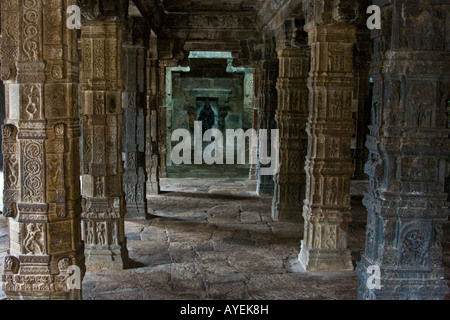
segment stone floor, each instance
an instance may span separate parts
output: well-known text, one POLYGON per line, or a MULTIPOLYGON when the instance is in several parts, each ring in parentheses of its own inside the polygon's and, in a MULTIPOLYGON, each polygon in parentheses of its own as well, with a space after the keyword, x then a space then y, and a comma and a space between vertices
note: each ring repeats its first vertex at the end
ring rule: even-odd
MULTIPOLYGON (((271 198, 258 198, 254 191, 255 183, 246 179, 165 179, 163 183, 163 190, 168 190, 161 196, 153 197, 149 210, 159 217, 149 221, 128 221, 126 226, 130 258, 140 267, 119 272, 90 271, 84 282, 84 299, 354 299, 356 292, 356 277, 353 272, 304 274, 286 274, 284 267, 285 260, 297 256, 303 227, 301 223, 274 223, 270 215, 271 198)), ((351 233, 351 242, 356 258, 362 249, 359 239, 364 238, 364 222, 354 223, 351 233)))
MULTIPOLYGON (((354 272, 313 273, 293 274, 286 273, 284 266, 286 259, 297 257, 303 230, 303 223, 273 222, 270 215, 271 197, 255 195, 255 182, 244 178, 203 179, 171 178, 162 180, 163 195, 153 197, 148 211, 156 215, 154 219, 146 221, 126 221, 126 228, 130 261, 128 269, 121 271, 89 270, 83 282, 83 297, 88 300, 109 299, 149 299, 153 300, 180 299, 281 299, 285 300, 300 299, 356 299, 357 278, 354 272)), ((354 262, 358 261, 365 242, 365 211, 358 196, 353 202, 353 221, 349 229, 349 244, 354 262)), ((7 219, 0 218, 0 268, 8 246, 7 219)), ((446 224, 444 245, 447 274, 450 278, 450 226, 446 224)))
POLYGON ((231 179, 235 178, 246 179, 249 177, 249 165, 220 165, 214 164, 216 165, 175 165, 167 167, 168 175, 169 178, 185 178, 189 179, 193 177, 196 179, 220 179, 227 178, 231 179))

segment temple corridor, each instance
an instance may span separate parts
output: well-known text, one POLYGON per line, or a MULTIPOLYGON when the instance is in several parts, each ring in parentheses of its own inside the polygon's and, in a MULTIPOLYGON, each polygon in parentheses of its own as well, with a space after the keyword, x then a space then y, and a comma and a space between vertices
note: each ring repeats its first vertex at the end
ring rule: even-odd
POLYGON ((449 299, 450 109, 450 4, 444 0, 0 0, 0 55, 1 59, 0 116, 2 123, 2 213, 0 235, 2 297, 11 300, 154 299, 283 299, 436 300, 449 299))

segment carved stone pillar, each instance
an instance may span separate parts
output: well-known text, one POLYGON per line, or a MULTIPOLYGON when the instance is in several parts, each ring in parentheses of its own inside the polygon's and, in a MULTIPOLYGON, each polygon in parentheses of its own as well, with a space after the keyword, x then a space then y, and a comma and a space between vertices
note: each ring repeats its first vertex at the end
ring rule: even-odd
POLYGON ((1 48, 2 64, 2 77, 6 90, 6 119, 3 127, 4 179, 4 213, 9 219, 9 250, 3 265, 3 289, 8 299, 81 299, 81 290, 71 289, 67 284, 69 266, 79 266, 81 281, 85 271, 83 249, 80 232, 81 201, 79 183, 79 141, 80 133, 77 104, 78 64, 76 32, 66 27, 65 9, 75 1, 53 1, 50 7, 46 1, 5 0, 1 2, 2 42, 1 48))
MULTIPOLYGON (((353 163, 350 152, 350 143, 354 130, 352 116, 352 96, 355 86, 353 60, 356 37, 356 27, 343 25, 319 24, 315 21, 322 21, 317 14, 322 14, 323 10, 317 2, 309 2, 308 23, 305 28, 308 32, 311 49, 311 70, 309 79, 310 101, 310 113, 307 126, 307 131, 309 136, 308 153, 305 167, 307 176, 306 196, 303 214, 305 219, 304 236, 298 261, 302 270, 317 270, 324 271, 353 270, 350 252, 347 248, 347 229, 351 220, 350 205, 350 178, 353 172, 353 163)), ((340 14, 340 7, 333 8, 334 14, 340 14)))
POLYGON ((442 265, 442 249, 443 223, 448 217, 448 194, 444 193, 445 162, 449 159, 450 151, 446 112, 450 83, 450 69, 443 66, 450 61, 449 47, 443 40, 449 9, 448 5, 432 4, 427 1, 398 1, 386 2, 376 1, 382 8, 382 29, 373 32, 375 51, 371 74, 374 81, 374 92, 370 130, 367 145, 371 154, 365 168, 370 180, 369 188, 363 200, 368 212, 368 221, 366 235, 366 247, 357 269, 359 280, 358 298, 366 299, 443 299, 448 290, 442 265), (373 272, 379 271, 371 278, 373 272))
POLYGON ((124 110, 123 143, 123 158, 125 171, 123 181, 126 205, 127 219, 145 219, 146 215, 146 190, 145 155, 145 111, 146 103, 145 80, 145 69, 146 49, 142 46, 137 46, 131 43, 123 45, 122 52, 122 72, 123 76, 124 90, 122 94, 122 105, 124 110))
POLYGON ((159 117, 160 111, 159 109, 161 97, 159 81, 160 81, 159 68, 158 62, 157 39, 153 34, 150 38, 149 51, 147 61, 147 116, 146 123, 147 121, 146 156, 147 184, 147 196, 156 195, 160 194, 160 182, 159 177, 160 173, 159 138, 159 117))
MULTIPOLYGON (((446 176, 445 187, 444 191, 448 194, 448 200, 450 203, 450 159, 448 159, 447 162, 447 172, 446 176)), ((447 129, 450 129, 450 102, 447 97, 447 102, 443 102, 447 104, 447 129)))
POLYGON ((97 268, 123 268, 127 258, 126 239, 124 233, 124 224, 125 206, 122 180, 123 172, 121 131, 122 127, 122 86, 121 71, 122 25, 118 22, 92 21, 83 25, 81 38, 82 54, 82 104, 83 144, 82 193, 83 199, 82 230, 86 248, 85 252, 88 267, 97 268))
MULTIPOLYGON (((277 95, 276 84, 278 76, 279 68, 278 60, 266 60, 261 63, 261 90, 259 102, 259 129, 265 129, 269 132, 277 127, 275 119, 275 115, 277 106, 277 95)), ((272 194, 274 189, 274 184, 273 175, 261 175, 261 167, 262 165, 258 158, 258 177, 257 192, 259 193, 272 194)), ((268 134, 268 139, 272 137, 268 134)), ((268 145, 272 145, 270 141, 268 145)))
MULTIPOLYGON (((173 62, 170 60, 159 60, 159 66, 158 70, 159 82, 158 80, 159 88, 159 93, 160 97, 159 101, 158 126, 158 145, 160 161, 160 168, 159 172, 160 178, 167 178, 167 159, 168 145, 170 141, 167 136, 167 129, 168 123, 171 123, 171 116, 169 116, 169 121, 167 121, 167 109, 165 105, 166 75, 166 66, 172 66, 173 62)), ((175 66, 179 63, 177 62, 175 66)))
POLYGON ((296 30, 295 21, 286 22, 283 32, 284 39, 278 43, 279 77, 277 82, 278 98, 278 107, 276 113, 276 120, 280 134, 280 172, 274 176, 275 188, 272 212, 275 220, 284 221, 300 221, 303 201, 305 196, 305 172, 304 168, 308 137, 305 130, 308 113, 308 100, 309 94, 307 84, 309 65, 308 51, 306 45, 306 39, 302 38, 305 42, 296 48, 291 47, 291 42, 300 38, 296 32, 304 32, 296 30))
MULTIPOLYGON (((254 75, 253 73, 254 78, 253 82, 254 86, 253 102, 252 115, 252 128, 257 131, 259 130, 259 110, 261 95, 261 69, 259 61, 258 63, 254 63, 254 75)), ((254 164, 250 164, 250 168, 249 177, 252 180, 258 180, 258 167, 257 163, 254 164)))

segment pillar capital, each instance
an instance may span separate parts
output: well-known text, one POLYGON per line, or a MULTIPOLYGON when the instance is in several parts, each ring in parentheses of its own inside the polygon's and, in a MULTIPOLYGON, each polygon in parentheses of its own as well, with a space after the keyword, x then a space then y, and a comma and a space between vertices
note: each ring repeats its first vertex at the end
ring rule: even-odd
POLYGON ((302 27, 304 20, 291 18, 292 19, 286 19, 278 28, 275 33, 276 45, 275 49, 278 53, 281 51, 293 49, 292 52, 298 52, 298 48, 307 47, 307 34, 303 31, 302 27))
POLYGON ((313 27, 323 25, 346 25, 355 24, 362 18, 360 4, 361 1, 335 0, 307 0, 303 2, 303 11, 305 15, 305 31, 306 31, 313 27))
POLYGON ((127 21, 128 14, 129 0, 78 0, 77 3, 79 3, 82 9, 82 13, 84 20, 85 18, 84 24, 95 23, 99 21, 119 21, 123 22, 123 23, 127 21))
POLYGON ((356 27, 351 25, 316 25, 318 26, 313 26, 307 30, 308 34, 308 44, 323 43, 336 43, 334 42, 343 43, 351 43, 353 44, 357 42, 356 32, 355 31, 356 27))

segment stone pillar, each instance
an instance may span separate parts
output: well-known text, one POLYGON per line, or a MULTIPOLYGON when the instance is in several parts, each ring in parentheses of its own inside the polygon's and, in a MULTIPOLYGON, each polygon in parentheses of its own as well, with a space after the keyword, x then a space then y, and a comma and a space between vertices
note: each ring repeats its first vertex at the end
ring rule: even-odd
POLYGON ((156 195, 160 194, 160 183, 159 176, 160 172, 159 139, 159 118, 160 110, 159 110, 161 95, 159 83, 160 78, 159 73, 157 43, 157 37, 151 34, 147 62, 147 116, 146 123, 147 121, 146 156, 147 184, 147 196, 156 195))
MULTIPOLYGON (((450 159, 448 159, 447 162, 447 172, 446 176, 445 185, 444 191, 448 194, 448 200, 450 203, 450 159)), ((447 105, 447 129, 450 129, 450 103, 447 95, 447 99, 446 99, 444 100, 444 104, 446 103, 447 105)))
POLYGON ((448 217, 448 194, 444 193, 445 164, 450 154, 449 133, 446 112, 450 83, 450 71, 445 66, 450 59, 449 48, 443 40, 450 6, 426 1, 398 1, 386 2, 376 1, 382 10, 382 29, 373 32, 375 50, 371 74, 374 81, 374 92, 370 130, 367 145, 370 153, 365 172, 369 175, 370 182, 364 201, 368 214, 365 251, 357 268, 359 282, 358 299, 443 299, 448 290, 442 265, 442 249, 443 223, 448 217), (367 283, 373 272, 380 275, 378 284, 374 281, 367 283))
MULTIPOLYGON (((159 64, 158 73, 159 78, 158 82, 159 86, 159 91, 160 99, 159 97, 158 116, 158 149, 160 160, 160 167, 159 172, 160 178, 167 178, 167 157, 168 145, 170 141, 167 136, 168 132, 167 128, 170 123, 171 127, 171 116, 167 117, 167 109, 165 104, 166 76, 166 66, 172 66, 172 61, 168 60, 159 60, 159 64)), ((174 66, 178 66, 178 62, 174 66)))
MULTIPOLYGON (((275 119, 275 115, 277 106, 277 97, 276 82, 278 77, 279 67, 278 60, 266 60, 261 63, 261 90, 259 102, 259 114, 258 118, 259 122, 259 129, 265 129, 269 132, 277 127, 275 119)), ((273 175, 261 175, 261 164, 258 156, 258 177, 257 192, 260 194, 273 194, 274 184, 273 175)), ((268 139, 272 137, 268 134, 268 139)), ((271 143, 267 144, 271 146, 271 143)))
MULTIPOLYGON (((253 83, 254 87, 253 92, 253 97, 252 120, 252 128, 258 132, 259 128, 259 110, 261 95, 261 69, 259 61, 258 63, 254 63, 254 69, 253 67, 254 72, 253 76, 254 78, 253 83)), ((249 177, 252 180, 258 180, 258 164, 256 163, 254 164, 250 164, 250 168, 249 177)))
POLYGON ((310 115, 308 120, 307 129, 309 137, 308 152, 306 164, 307 183, 305 204, 303 210, 305 221, 304 233, 299 260, 301 269, 323 271, 353 270, 350 252, 347 248, 347 229, 351 220, 350 205, 350 178, 353 172, 353 163, 350 152, 350 143, 354 130, 352 116, 352 96, 354 88, 354 75, 353 60, 354 44, 356 40, 356 27, 341 25, 325 25, 308 24, 309 43, 311 47, 311 69, 309 81, 310 97, 310 115))
POLYGON ((2 42, 1 50, 2 62, 2 77, 6 90, 6 118, 3 128, 3 151, 5 164, 4 179, 4 213, 9 219, 9 249, 3 265, 2 287, 8 299, 81 299, 81 289, 70 289, 67 283, 69 267, 78 269, 80 284, 85 271, 83 249, 80 227, 81 202, 79 178, 79 142, 80 132, 77 103, 78 73, 78 61, 76 32, 67 28, 65 9, 75 1, 53 1, 50 7, 46 1, 5 0, 1 2, 2 42))
MULTIPOLYGON (((2 80, 1 82, 0 80, 0 123, 3 123, 6 118, 6 112, 5 114, 6 109, 5 104, 5 87, 2 80)), ((3 163, 4 165, 3 159, 3 155, 4 154, 0 153, 0 170, 4 171, 3 170, 3 163)), ((3 137, 0 137, 0 144, 2 144, 3 137)), ((0 69, 1 67, 1 60, 0 62, 0 69)))
POLYGON ((83 238, 85 242, 87 264, 89 268, 110 268, 122 269, 127 258, 126 240, 124 232, 124 224, 125 206, 122 180, 123 172, 121 131, 122 127, 122 86, 121 71, 122 25, 114 21, 92 21, 83 25, 81 38, 82 56, 82 99, 83 148, 82 189, 83 203, 82 224, 83 238))
POLYGON ((276 113, 276 120, 280 134, 280 171, 274 176, 275 187, 272 211, 274 220, 283 221, 301 221, 302 203, 305 196, 305 173, 304 168, 308 138, 305 130, 308 113, 308 99, 309 95, 307 83, 309 67, 308 51, 306 45, 306 39, 302 38, 305 42, 299 47, 292 47, 291 42, 299 39, 297 32, 303 33, 302 29, 297 31, 294 20, 288 20, 283 31, 284 40, 278 41, 279 77, 277 82, 278 98, 278 107, 276 113))
POLYGON ((369 132, 368 127, 370 123, 370 74, 369 76, 371 59, 370 52, 370 33, 368 28, 364 25, 359 28, 357 32, 357 51, 355 59, 355 80, 356 86, 354 95, 358 102, 356 112, 356 147, 354 151, 354 162, 355 170, 353 175, 353 179, 358 180, 367 180, 368 178, 364 171, 364 167, 368 157, 368 151, 365 145, 367 136, 369 132))
POLYGON ((122 53, 122 73, 124 88, 122 95, 122 106, 124 110, 123 143, 123 158, 125 171, 123 181, 126 205, 127 219, 145 219, 146 215, 146 190, 145 155, 145 111, 146 103, 145 80, 145 69, 146 49, 142 46, 137 46, 132 43, 123 44, 122 53))

